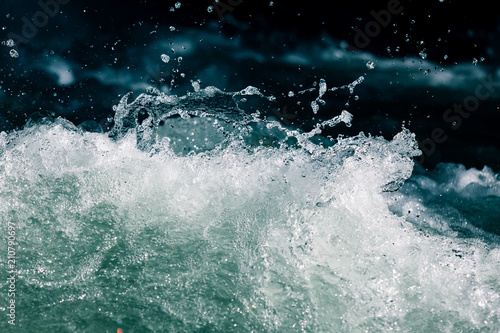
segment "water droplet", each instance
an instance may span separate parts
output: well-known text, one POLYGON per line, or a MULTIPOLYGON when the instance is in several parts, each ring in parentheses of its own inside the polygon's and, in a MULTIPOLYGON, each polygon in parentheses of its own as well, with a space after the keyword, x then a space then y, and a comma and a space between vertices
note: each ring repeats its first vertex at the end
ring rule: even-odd
POLYGON ((181 7, 181 2, 176 2, 175 4, 175 8, 178 9, 181 7))
POLYGON ((161 59, 164 63, 168 63, 170 59, 170 57, 168 55, 164 54, 161 55, 161 59))
POLYGON ((318 114, 317 113, 319 109, 319 106, 316 101, 312 101, 311 103, 311 107, 314 114, 318 114))
POLYGON ((327 87, 326 81, 322 78, 321 80, 320 78, 319 91, 319 96, 321 97, 326 93, 327 87))
POLYGON ((198 92, 200 89, 200 83, 197 81, 193 81, 192 84, 192 86, 195 92, 198 92))
POLYGON ((373 61, 369 61, 366 63, 366 67, 370 70, 375 68, 375 65, 373 61))
POLYGON ((14 49, 11 49, 9 53, 12 58, 17 58, 19 57, 19 53, 14 49))

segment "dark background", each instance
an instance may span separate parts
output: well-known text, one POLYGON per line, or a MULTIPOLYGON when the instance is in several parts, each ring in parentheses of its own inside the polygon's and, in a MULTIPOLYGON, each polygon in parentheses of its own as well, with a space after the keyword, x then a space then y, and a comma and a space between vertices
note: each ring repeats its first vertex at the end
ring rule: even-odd
MULTIPOLYGON (((98 121, 107 130, 111 125, 112 108, 127 91, 121 84, 104 84, 94 78, 78 78, 78 71, 101 70, 103 65, 111 67, 130 66, 127 61, 136 56, 129 51, 156 43, 161 33, 150 34, 152 30, 165 31, 170 26, 201 31, 216 30, 222 35, 240 39, 243 45, 270 57, 279 56, 308 43, 321 43, 324 36, 345 42, 353 53, 371 53, 376 59, 392 59, 396 62, 418 56, 424 48, 428 60, 436 65, 429 72, 452 71, 462 64, 471 64, 474 58, 486 73, 495 73, 500 62, 499 35, 499 14, 494 4, 478 1, 471 2, 443 1, 401 1, 402 12, 391 17, 390 24, 373 37, 367 46, 360 49, 355 46, 356 27, 363 29, 374 19, 371 13, 386 9, 389 1, 297 2, 275 0, 270 7, 270 1, 220 1, 234 4, 221 21, 216 11, 206 11, 213 1, 180 1, 181 7, 172 12, 176 1, 87 1, 71 0, 60 7, 60 11, 26 43, 16 46, 20 58, 9 57, 10 47, 0 44, 0 131, 22 128, 30 114, 41 111, 63 116, 77 124, 89 119, 98 121), (80 65, 75 70, 76 82, 67 86, 58 85, 56 80, 39 66, 51 51, 60 55, 66 60, 80 65)), ((473 77, 460 89, 448 89, 430 84, 416 87, 404 84, 388 85, 373 72, 357 90, 360 100, 351 104, 349 111, 355 115, 353 127, 339 129, 342 133, 352 135, 360 131, 390 137, 400 131, 402 122, 424 142, 436 127, 444 129, 448 139, 436 146, 433 152, 420 161, 430 169, 440 162, 453 162, 481 168, 487 165, 500 172, 500 133, 497 128, 499 109, 498 93, 482 103, 478 109, 455 130, 441 120, 445 110, 472 94, 479 81, 473 77)), ((285 68, 276 71, 282 74, 273 75, 273 69, 265 69, 260 73, 251 72, 248 67, 258 67, 260 63, 240 64, 241 81, 232 80, 229 89, 235 91, 252 84, 264 89, 288 90, 287 82, 293 79, 305 83, 325 77, 329 82, 363 74, 365 69, 352 69, 354 75, 337 74, 338 69, 305 68, 300 72, 285 68)), ((31 18, 40 8, 36 1, 2 0, 0 4, 0 41, 6 41, 10 33, 21 35, 24 17, 31 18)), ((307 127, 311 118, 294 109, 293 125, 307 127)), ((345 101, 345 96, 327 96, 327 105, 342 105, 345 101)), ((131 71, 142 73, 144 65, 131 61, 131 71)), ((207 51, 205 62, 232 61, 219 59, 207 51)), ((141 73, 138 78, 155 86, 155 79, 141 73)), ((338 107, 331 107, 332 115, 338 114, 338 107)))

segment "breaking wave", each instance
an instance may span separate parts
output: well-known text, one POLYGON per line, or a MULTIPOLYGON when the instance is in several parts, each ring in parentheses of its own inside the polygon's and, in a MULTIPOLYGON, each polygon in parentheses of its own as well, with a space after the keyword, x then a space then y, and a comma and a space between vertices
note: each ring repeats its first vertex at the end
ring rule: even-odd
MULTIPOLYGON (((420 155, 414 135, 404 128, 391 140, 367 135, 328 137, 320 134, 323 129, 352 121, 352 115, 346 111, 331 119, 319 122, 307 132, 261 116, 262 103, 273 103, 273 98, 252 87, 233 93, 194 85, 195 91, 183 96, 168 95, 153 90, 131 101, 128 94, 115 108, 115 127, 107 134, 90 121, 78 128, 65 119, 38 115, 23 129, 0 135, 0 217, 17 225, 18 312, 23 314, 19 322, 25 330, 50 331, 112 331, 119 327, 138 332, 169 331, 313 332, 415 330, 495 332, 500 326, 500 249, 496 222, 500 193, 499 176, 489 169, 475 170, 452 164, 442 165, 435 172, 416 168, 412 157, 420 155)), ((318 97, 310 107, 321 106, 326 87, 321 81, 318 97)), ((6 262, 1 261, 2 272, 7 272, 6 262)), ((0 251, 7 252, 3 241, 0 251)))

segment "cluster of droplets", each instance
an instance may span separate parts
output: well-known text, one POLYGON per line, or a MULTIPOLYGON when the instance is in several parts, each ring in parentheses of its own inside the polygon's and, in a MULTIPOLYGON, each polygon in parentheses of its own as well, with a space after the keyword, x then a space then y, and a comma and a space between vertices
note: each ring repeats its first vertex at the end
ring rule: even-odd
MULTIPOLYGON (((308 131, 291 128, 287 124, 271 118, 262 117, 262 113, 277 100, 275 96, 267 96, 256 87, 250 86, 236 92, 226 92, 214 87, 201 88, 201 81, 190 81, 194 91, 184 96, 179 96, 163 93, 159 89, 150 87, 147 94, 142 94, 129 104, 128 100, 131 94, 126 94, 118 105, 114 107, 115 115, 115 125, 110 133, 111 137, 119 138, 123 137, 130 131, 134 131, 137 136, 138 147, 143 150, 152 151, 161 142, 168 141, 171 145, 174 141, 185 151, 203 151, 206 146, 214 147, 214 144, 207 144, 207 137, 222 142, 231 142, 237 138, 248 141, 248 137, 253 137, 252 141, 259 145, 269 142, 282 146, 287 145, 291 142, 311 152, 315 150, 316 145, 311 139, 316 136, 320 136, 325 129, 336 126, 342 123, 349 127, 354 116, 346 110, 339 110, 340 115, 324 120, 320 120, 308 131), (214 127, 216 133, 223 134, 223 137, 212 132, 213 136, 206 130, 193 130, 173 121, 172 118, 179 117, 186 120, 192 117, 210 118, 208 122, 203 120, 197 121, 197 126, 204 126, 208 124, 214 127), (259 108, 252 111, 245 110, 250 99, 266 103, 259 108), (195 134, 199 136, 203 134, 204 138, 196 140, 195 134)), ((343 89, 349 91, 349 98, 344 106, 349 107, 349 99, 354 95, 355 87, 363 82, 365 76, 361 76, 352 82, 341 86, 328 88, 326 80, 322 78, 310 88, 295 92, 290 90, 287 94, 289 98, 309 92, 317 92, 318 96, 310 103, 313 115, 318 114, 320 106, 326 106, 325 97, 327 93, 343 89)), ((164 62, 170 60, 165 53, 161 57, 164 62)))
POLYGON ((17 58, 19 57, 19 53, 18 52, 14 47, 15 47, 15 43, 13 39, 9 39, 5 41, 0 42, 2 43, 1 44, 11 48, 9 51, 9 55, 13 58, 17 58))

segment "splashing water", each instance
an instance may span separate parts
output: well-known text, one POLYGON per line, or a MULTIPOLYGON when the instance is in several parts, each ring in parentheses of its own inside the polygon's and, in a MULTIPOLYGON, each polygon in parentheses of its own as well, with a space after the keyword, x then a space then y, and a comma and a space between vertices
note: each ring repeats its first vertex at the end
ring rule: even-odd
MULTIPOLYGON (((413 134, 404 129, 391 140, 362 134, 352 137, 341 137, 328 143, 316 140, 324 128, 350 122, 353 116, 347 111, 332 119, 321 122, 308 132, 288 128, 277 122, 260 118, 258 111, 247 113, 242 105, 251 97, 272 101, 253 86, 231 94, 211 86, 185 95, 142 94, 129 104, 127 94, 115 108, 115 126, 110 133, 87 133, 61 118, 36 124, 0 137, 0 217, 17 225, 17 279, 19 325, 31 331, 116 331, 116 326, 128 331, 346 332, 405 331, 497 331, 500 326, 500 251, 496 235, 471 227, 466 238, 442 229, 453 224, 455 214, 440 215, 440 227, 413 219, 405 211, 413 204, 437 219, 428 202, 418 201, 411 187, 403 186, 415 168, 412 158, 420 153, 413 134)), ((326 82, 320 81, 318 101, 327 92, 326 82)), ((1 261, 3 273, 8 263, 1 261)), ((6 254, 5 241, 0 250, 6 254)))

